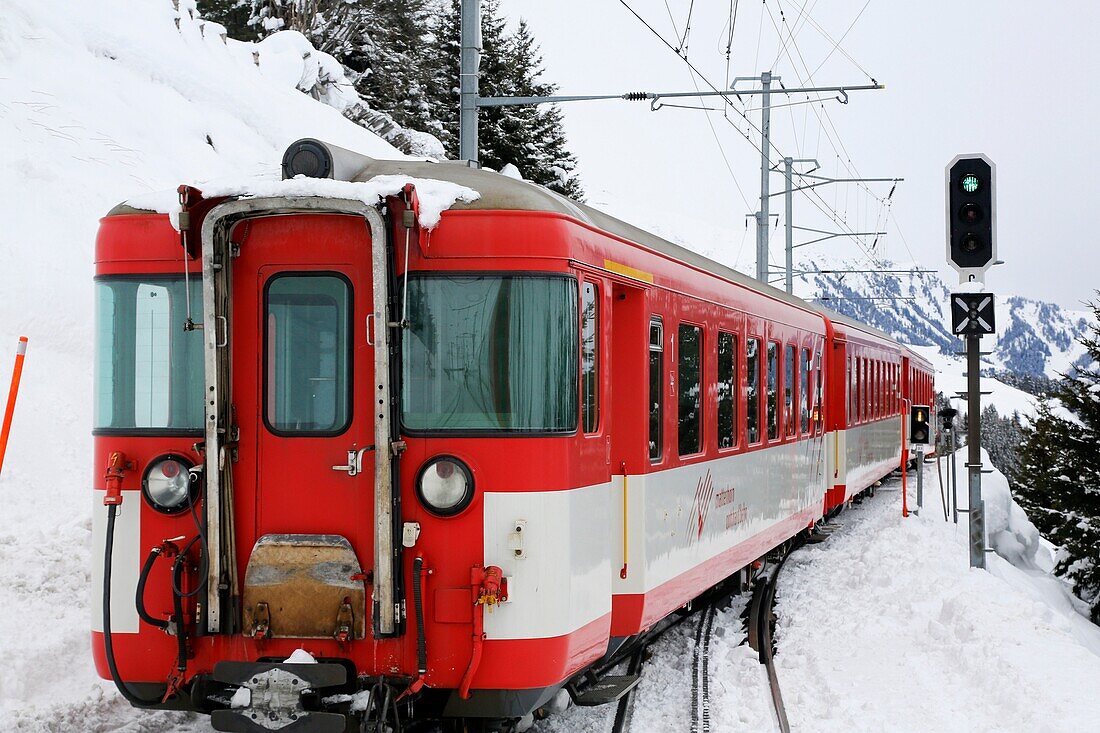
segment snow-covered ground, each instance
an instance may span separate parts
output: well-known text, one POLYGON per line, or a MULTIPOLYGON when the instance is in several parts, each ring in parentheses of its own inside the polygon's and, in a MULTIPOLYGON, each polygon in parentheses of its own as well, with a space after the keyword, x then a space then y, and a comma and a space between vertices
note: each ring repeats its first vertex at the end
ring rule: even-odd
MULTIPOLYGON (((989 732, 1024 731, 1073 733, 1098 729, 1100 718, 1100 629, 1088 622, 1062 583, 1036 567, 1020 568, 989 552, 988 572, 969 569, 966 516, 956 525, 943 520, 935 463, 925 467, 925 506, 921 514, 901 517, 900 479, 885 482, 875 497, 847 511, 836 520, 841 526, 827 542, 802 548, 791 556, 779 580, 777 598, 776 665, 792 731, 989 732)), ((717 616, 711 649, 712 731, 777 731, 764 668, 743 640, 739 602, 717 616)), ((660 641, 640 683, 632 731, 688 731, 694 625, 684 624, 660 641)), ((1036 539, 1025 518, 1007 516, 1007 481, 997 473, 985 476, 984 489, 991 528, 1036 539)), ((610 730, 613 708, 574 708, 538 724, 540 733, 610 730)), ((965 478, 965 456, 959 452, 957 470, 965 478)), ((909 505, 915 506, 915 484, 910 476, 909 505)))
MULTIPOLYGON (((93 245, 98 219, 117 202, 187 181, 271 174, 288 142, 311 135, 378 157, 398 157, 395 149, 293 88, 329 69, 322 58, 302 59, 295 42, 255 48, 222 40, 217 28, 179 17, 170 0, 2 0, 0 11, 0 376, 5 381, 18 335, 31 337, 22 389, 0 488, 0 730, 21 732, 128 731, 159 733, 208 730, 205 721, 175 714, 134 712, 92 670, 89 647, 91 536, 89 487, 98 468, 90 464, 93 245)), ((1058 582, 1038 571, 1019 571, 994 557, 990 574, 965 569, 964 530, 942 525, 929 510, 921 519, 899 520, 896 497, 887 492, 845 517, 845 531, 792 561, 780 592, 780 668, 795 729, 866 730, 1084 730, 1100 718, 1092 692, 1100 681, 1100 638, 1096 629, 1075 615, 1058 582)), ((716 725, 727 729, 768 728, 771 718, 760 668, 737 640, 736 619, 723 614, 714 668, 716 725)), ((639 707, 634 731, 684 730, 690 629, 665 640, 643 689, 661 692, 639 707)), ((548 730, 584 730, 593 719, 574 712, 541 726, 548 730)))

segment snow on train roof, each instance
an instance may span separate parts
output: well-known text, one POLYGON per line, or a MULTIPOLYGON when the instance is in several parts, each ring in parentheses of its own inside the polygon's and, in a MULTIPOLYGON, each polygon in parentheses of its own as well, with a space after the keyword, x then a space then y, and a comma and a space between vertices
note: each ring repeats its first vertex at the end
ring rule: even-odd
MULTIPOLYGON (((569 199, 541 186, 488 170, 472 167, 460 161, 431 162, 420 160, 370 160, 351 182, 298 178, 284 181, 252 178, 225 183, 216 181, 197 185, 205 196, 243 196, 254 197, 308 195, 348 198, 377 204, 379 197, 398 193, 405 181, 416 184, 421 204, 421 224, 428 228, 435 226, 442 211, 449 208, 460 210, 514 210, 547 212, 569 217, 687 264, 806 311, 827 315, 824 310, 738 271, 584 204, 569 199), (440 196, 428 196, 429 190, 440 196)), ((107 216, 146 212, 168 213, 175 223, 179 208, 177 193, 171 191, 137 197, 115 207, 107 216)), ((875 329, 850 321, 852 325, 876 334, 875 329)))

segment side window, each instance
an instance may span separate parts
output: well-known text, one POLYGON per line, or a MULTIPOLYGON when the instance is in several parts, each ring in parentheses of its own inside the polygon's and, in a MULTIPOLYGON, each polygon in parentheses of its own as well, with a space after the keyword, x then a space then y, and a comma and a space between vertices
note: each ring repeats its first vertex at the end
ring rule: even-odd
POLYGON ((883 361, 879 361, 879 417, 884 417, 887 413, 887 363, 883 361))
POLYGON ((871 370, 869 369, 870 361, 864 357, 859 360, 860 365, 859 376, 860 383, 859 418, 866 421, 871 415, 871 370))
POLYGON ((701 377, 702 333, 701 328, 683 323, 678 330, 678 451, 681 456, 697 453, 702 450, 702 402, 701 377))
POLYGON ((847 408, 847 425, 850 426, 855 422, 854 408, 855 400, 854 401, 855 391, 855 375, 853 369, 853 356, 847 355, 847 380, 846 384, 847 408))
POLYGON ((597 283, 585 282, 582 287, 581 320, 581 378, 582 400, 582 425, 585 433, 595 432, 599 423, 599 317, 599 291, 597 283))
POLYGON ((804 433, 810 433, 810 424, 811 414, 813 407, 813 396, 811 392, 811 376, 812 366, 811 351, 803 347, 802 353, 801 388, 801 431, 804 433))
POLYGON ((786 345, 784 355, 784 420, 786 427, 786 436, 795 436, 797 422, 795 409, 796 399, 797 351, 793 345, 786 345))
POLYGON ((860 357, 855 357, 855 402, 853 414, 853 420, 858 423, 863 419, 863 359, 860 357))
POLYGON ((663 416, 662 403, 663 345, 663 326, 660 318, 652 318, 650 322, 649 337, 649 456, 652 461, 660 460, 662 453, 662 428, 663 416))
POLYGON ((881 362, 876 359, 873 363, 874 376, 873 379, 874 388, 872 396, 873 400, 872 414, 875 419, 881 416, 881 362))
POLYGON ((285 435, 336 434, 346 429, 350 420, 350 284, 337 275, 288 274, 274 277, 268 282, 265 300, 265 419, 272 432, 285 435))
POLYGON ((760 373, 761 369, 760 360, 760 340, 756 338, 748 338, 746 344, 746 368, 747 374, 746 413, 747 440, 750 444, 759 442, 761 438, 760 433, 760 373))
POLYGON ((719 331, 718 338, 717 388, 717 416, 718 448, 732 448, 737 442, 736 401, 738 385, 737 373, 738 353, 736 335, 719 331))
POLYGON ((820 434, 823 427, 823 376, 822 363, 823 357, 820 350, 817 355, 816 363, 814 368, 815 374, 815 391, 814 403, 815 416, 815 433, 820 434))
POLYGON ((768 342, 767 349, 767 433, 769 441, 779 438, 778 408, 779 347, 776 342, 768 342))

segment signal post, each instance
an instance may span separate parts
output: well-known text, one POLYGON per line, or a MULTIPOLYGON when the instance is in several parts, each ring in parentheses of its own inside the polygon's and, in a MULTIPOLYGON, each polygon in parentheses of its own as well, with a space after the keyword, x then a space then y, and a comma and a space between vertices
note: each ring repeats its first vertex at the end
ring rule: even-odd
POLYGON ((984 281, 985 272, 999 262, 996 257, 995 164, 985 154, 957 155, 946 168, 946 226, 948 260, 960 274, 960 290, 951 295, 952 333, 966 339, 968 418, 968 513, 970 534, 969 549, 971 567, 985 568, 986 533, 981 486, 982 467, 980 447, 981 386, 980 381, 981 336, 995 333, 994 294, 985 292, 984 281))
POLYGON ((923 476, 924 454, 925 449, 930 443, 931 432, 929 422, 930 407, 926 405, 913 405, 910 409, 909 437, 916 456, 917 478, 917 501, 918 513, 923 507, 923 476))

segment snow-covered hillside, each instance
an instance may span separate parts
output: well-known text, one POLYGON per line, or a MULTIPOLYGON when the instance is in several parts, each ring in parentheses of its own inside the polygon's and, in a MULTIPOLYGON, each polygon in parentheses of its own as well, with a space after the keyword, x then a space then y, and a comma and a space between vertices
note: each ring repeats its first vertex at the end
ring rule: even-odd
MULTIPOLYGON (((0 488, 0 730, 39 733, 127 731, 190 733, 209 730, 204 719, 135 712, 93 674, 89 644, 89 569, 100 548, 91 548, 90 486, 102 467, 91 466, 92 310, 93 245, 99 217, 119 201, 188 181, 274 173, 287 143, 312 135, 379 157, 399 157, 398 151, 344 119, 336 109, 297 91, 321 75, 339 73, 320 56, 303 57, 303 46, 293 36, 255 46, 224 41, 217 26, 197 22, 169 0, 3 0, 0 4, 0 377, 6 378, 17 335, 31 337, 22 389, 0 488)), ((835 730, 924 730, 946 721, 945 729, 1001 730, 1021 725, 1048 731, 1082 730, 1100 714, 1085 695, 1075 707, 1071 698, 1100 677, 1100 645, 1094 629, 1076 617, 1056 582, 1036 569, 1025 574, 998 562, 990 574, 969 573, 953 529, 936 524, 933 512, 903 525, 888 494, 848 520, 847 533, 796 563, 782 592, 783 648, 780 673, 791 680, 792 700, 804 731, 824 715, 835 730), (973 677, 994 686, 993 671, 1007 679, 997 694, 978 699, 948 683, 970 679, 953 668, 958 658, 974 659, 973 677), (810 641, 831 627, 844 634, 847 651, 821 656, 810 641), (911 705, 905 718, 890 718, 897 701, 911 705)), ((770 721, 757 668, 740 648, 730 645, 715 673, 721 692, 718 720, 729 729, 741 729, 743 721, 770 721)), ((683 729, 674 694, 634 730, 683 729)), ((679 684, 681 658, 673 654, 647 683, 679 684)), ((557 730, 582 730, 564 718, 557 730)))
MULTIPOLYGON (((867 261, 833 261, 819 258, 799 265, 811 273, 795 278, 795 292, 808 298, 822 298, 825 305, 879 328, 910 344, 935 347, 940 354, 949 356, 960 349, 960 342, 952 336, 949 303, 951 286, 934 273, 870 273, 836 274, 835 270, 871 270, 867 261), (896 297, 909 300, 889 300, 896 297)), ((985 366, 999 370, 1057 378, 1086 356, 1079 339, 1088 333, 1089 312, 1082 310, 1065 310, 1056 305, 997 291, 997 272, 995 268, 988 275, 991 290, 997 294, 997 334, 983 347, 992 353, 983 360, 985 366)), ((871 267, 884 271, 921 269, 911 264, 879 260, 871 267)))

